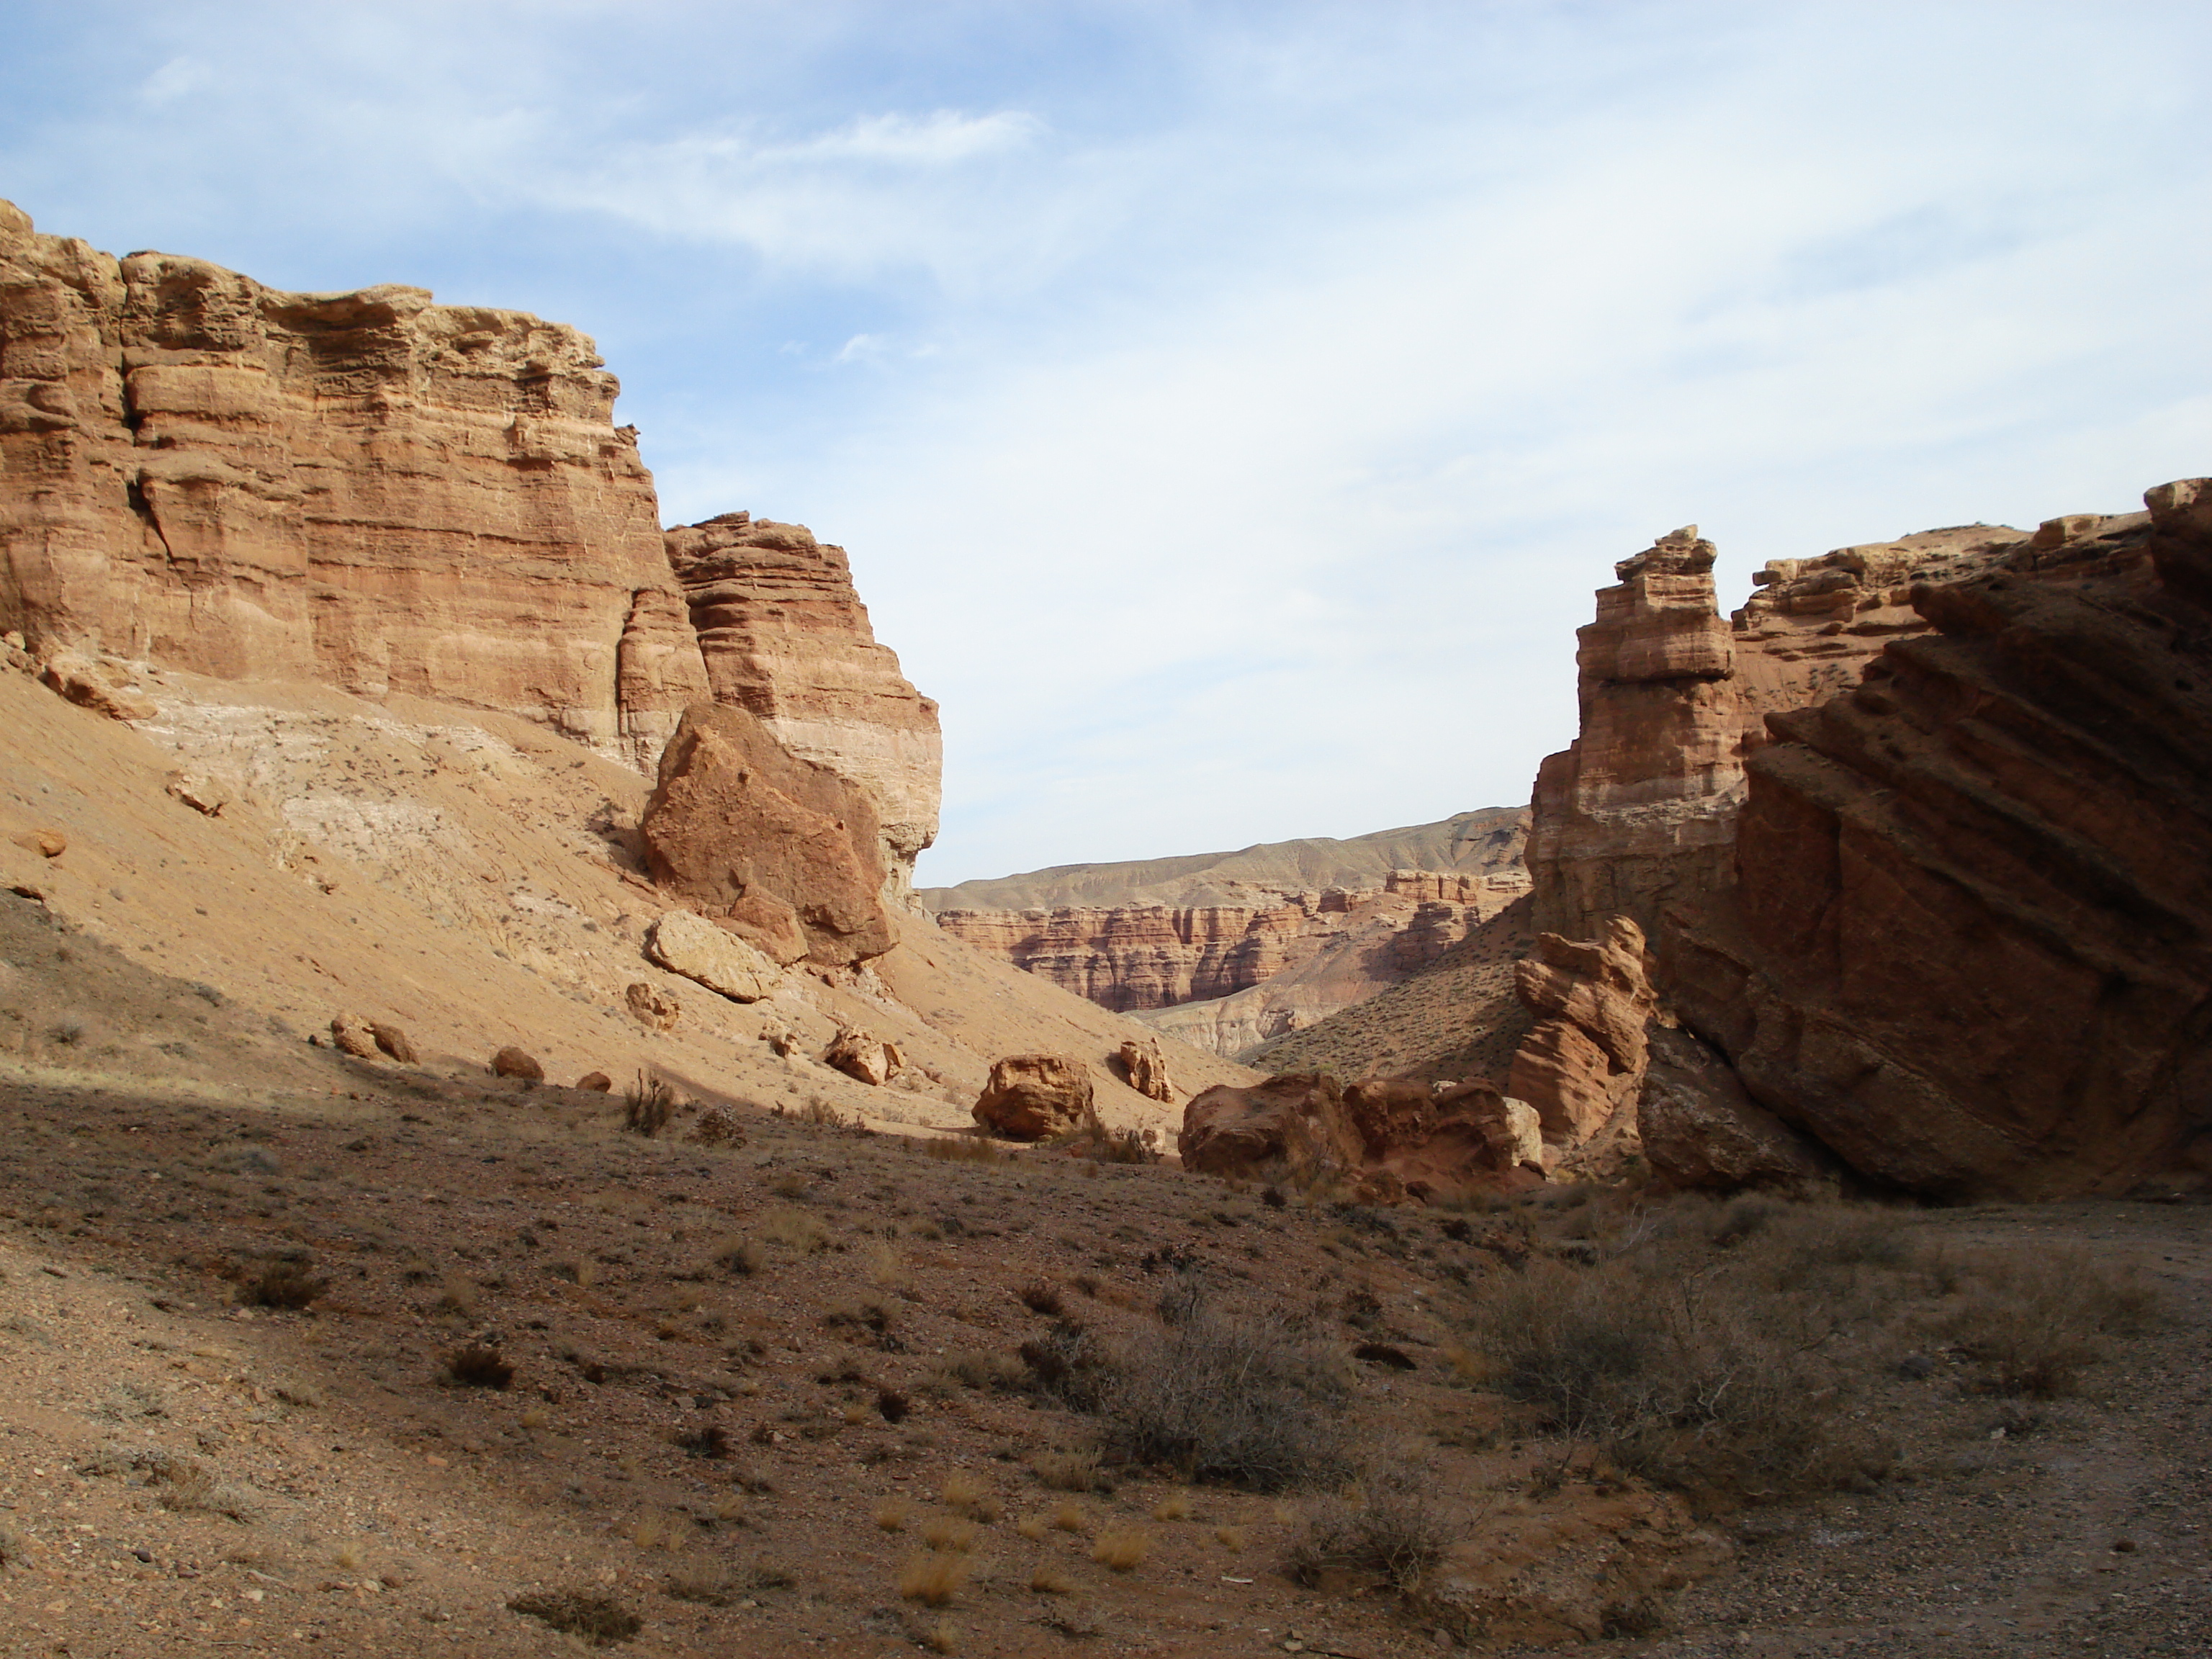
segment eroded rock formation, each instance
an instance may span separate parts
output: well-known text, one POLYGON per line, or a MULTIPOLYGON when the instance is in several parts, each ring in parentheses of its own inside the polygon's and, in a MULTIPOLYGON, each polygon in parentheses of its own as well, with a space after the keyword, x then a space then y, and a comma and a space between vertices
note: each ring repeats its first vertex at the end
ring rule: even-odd
POLYGON ((1601 939, 1577 941, 1547 932, 1538 936, 1534 954, 1516 966, 1516 992, 1537 1024, 1516 1053, 1504 1092, 1534 1108, 1547 1140, 1559 1148, 1575 1148, 1590 1140, 1635 1102, 1646 1070, 1646 1027, 1658 1006, 1649 975, 1645 935, 1628 916, 1613 916, 1601 939))
POLYGON ((696 643, 664 625, 679 611, 635 434, 611 421, 617 385, 584 334, 519 313, 434 305, 427 291, 393 285, 328 295, 283 293, 207 262, 155 252, 114 259, 79 240, 36 234, 25 215, 0 204, 0 470, 21 484, 0 499, 0 623, 23 630, 33 652, 106 651, 220 677, 316 679, 374 697, 402 691, 529 715, 609 753, 647 765, 681 708, 707 686, 696 643))
POLYGON ((872 803, 882 841, 884 866, 902 894, 917 854, 934 841, 943 749, 936 706, 903 678, 896 653, 876 641, 842 548, 820 543, 805 526, 765 521, 738 512, 666 532, 666 559, 684 593, 714 700, 750 711, 796 756, 827 767, 864 789, 872 803))
POLYGON ((1892 639, 1849 694, 1767 721, 1775 740, 1750 758, 1747 800, 1734 839, 1735 887, 1672 915, 1659 937, 1662 988, 1688 1026, 1726 1056, 1753 1099, 1865 1174, 1923 1192, 2044 1197, 2212 1182, 2212 483, 2189 480, 2148 492, 2148 514, 2055 520, 1968 580, 1916 584, 1910 600, 1929 631, 1892 639))
POLYGON ((702 701, 688 708, 660 759, 658 781, 641 817, 641 830, 656 882, 750 945, 769 963, 795 929, 812 964, 825 969, 848 968, 890 950, 896 935, 882 901, 881 840, 869 796, 834 770, 791 756, 759 720, 744 709, 702 701))

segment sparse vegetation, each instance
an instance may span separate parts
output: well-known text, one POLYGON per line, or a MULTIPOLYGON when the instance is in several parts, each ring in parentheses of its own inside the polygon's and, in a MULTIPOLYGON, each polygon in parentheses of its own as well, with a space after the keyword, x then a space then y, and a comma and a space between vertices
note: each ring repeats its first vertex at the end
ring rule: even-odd
POLYGON ((243 1285, 240 1300, 250 1305, 290 1310, 304 1310, 328 1291, 328 1280, 314 1275, 304 1260, 280 1259, 269 1263, 243 1285))
POLYGON ((1135 1528, 1103 1528, 1093 1541, 1092 1559, 1117 1573, 1127 1573, 1140 1565, 1148 1553, 1150 1542, 1148 1535, 1135 1528))
POLYGON ((1455 1537, 1447 1517, 1416 1480, 1401 1478, 1380 1484, 1354 1503, 1330 1499, 1310 1520, 1305 1532, 1292 1546, 1285 1565, 1293 1578, 1310 1588, 1321 1583, 1325 1573, 1334 1568, 1385 1580, 1401 1592, 1414 1589, 1455 1537))
POLYGON ((648 1138, 657 1136, 666 1126, 674 1113, 677 1103, 673 1090, 665 1079, 640 1071, 624 1094, 625 1110, 623 1126, 625 1131, 648 1138))
POLYGON ((480 1344, 470 1344, 450 1352, 446 1362, 446 1372, 450 1380, 458 1385, 504 1390, 511 1386, 516 1370, 497 1349, 480 1344))
POLYGON ((518 1596, 507 1604, 510 1611, 540 1620, 556 1631, 579 1638, 597 1648, 633 1640, 641 1627, 641 1619, 611 1596, 591 1591, 565 1589, 518 1596))

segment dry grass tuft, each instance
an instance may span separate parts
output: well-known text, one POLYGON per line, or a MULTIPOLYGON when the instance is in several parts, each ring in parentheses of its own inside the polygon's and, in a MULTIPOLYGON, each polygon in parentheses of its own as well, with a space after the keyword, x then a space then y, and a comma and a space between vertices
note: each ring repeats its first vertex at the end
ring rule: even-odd
POLYGON ((1037 1280, 1024 1285, 1016 1291, 1017 1299, 1035 1313, 1057 1318, 1064 1313, 1064 1298, 1059 1288, 1048 1281, 1037 1280))
POLYGON ((1233 1553, 1242 1551, 1245 1547, 1246 1534, 1243 1528, 1224 1525, 1215 1528, 1212 1534, 1216 1541, 1224 1548, 1233 1553))
POLYGON ((906 1500, 895 1498, 878 1503, 874 1512, 875 1525, 881 1530, 890 1533, 904 1531, 911 1518, 911 1505, 906 1500))
POLYGON ((1061 1503, 1053 1510, 1050 1524, 1055 1529, 1078 1534, 1087 1532, 1091 1523, 1088 1514, 1081 1505, 1070 1501, 1061 1503))
POLYGON ((933 1516, 922 1528, 922 1538, 933 1549, 962 1554, 972 1552, 978 1535, 977 1528, 973 1522, 950 1516, 933 1516))
POLYGON ((269 1263, 259 1273, 244 1285, 240 1299, 247 1304, 289 1310, 305 1310, 328 1291, 328 1280, 313 1276, 305 1261, 281 1260, 269 1263))
POLYGON ((966 1582, 969 1566, 963 1555, 935 1550, 909 1556, 902 1567, 898 1581, 901 1597, 932 1607, 942 1607, 951 1601, 966 1582))
POLYGON ((1050 1595, 1068 1594, 1073 1588, 1073 1582, 1060 1568, 1052 1562, 1041 1562, 1033 1568, 1029 1582, 1029 1587, 1032 1592, 1050 1595))
POLYGON ((1152 1510, 1153 1519, 1164 1522, 1188 1521, 1193 1513, 1193 1504, 1188 1493, 1176 1492, 1163 1497, 1152 1510))
POLYGON ((991 1140, 979 1132, 956 1133, 927 1142, 922 1148, 926 1155, 934 1159, 976 1162, 988 1164, 999 1163, 1006 1157, 991 1140))
POLYGON ((1148 1551, 1150 1540, 1147 1534, 1133 1528, 1116 1528, 1102 1531, 1095 1540, 1091 1553, 1094 1560, 1117 1573, 1127 1573, 1143 1562, 1148 1551))
POLYGON ((1033 1454, 1029 1462, 1041 1485, 1050 1490, 1086 1493, 1098 1488, 1101 1483, 1098 1456, 1095 1449, 1068 1451, 1044 1451, 1033 1454))
POLYGON ((987 1524, 994 1523, 1003 1515, 1002 1504, 983 1480, 964 1472, 956 1473, 946 1479, 940 1493, 940 1501, 957 1513, 987 1524))
POLYGON ((785 1245, 800 1255, 817 1254, 833 1248, 834 1235, 825 1222, 813 1212, 788 1207, 777 1207, 764 1212, 760 1223, 761 1236, 770 1243, 785 1245))

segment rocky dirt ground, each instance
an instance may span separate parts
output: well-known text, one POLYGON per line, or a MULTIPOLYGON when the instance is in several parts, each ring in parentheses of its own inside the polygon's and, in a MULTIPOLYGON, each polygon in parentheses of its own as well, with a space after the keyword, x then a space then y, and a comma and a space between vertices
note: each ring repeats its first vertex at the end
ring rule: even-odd
POLYGON ((1927 1297, 1917 1323, 1872 1322, 1838 1362, 1847 1400, 1895 1449, 1881 1478, 1796 1504, 1687 1505, 1544 1425, 1481 1356, 1483 1298, 1536 1272, 1598 1272, 1668 1206, 1616 1207, 1561 1195, 1468 1215, 1381 1211, 1230 1187, 1165 1166, 1030 1153, 955 1158, 917 1139, 757 1112, 709 1145, 695 1111, 651 1139, 623 1132, 621 1099, 429 1076, 308 1051, 306 1075, 253 1098, 216 1084, 123 1083, 13 1063, 0 1086, 9 1156, 0 1176, 0 1617, 16 1652, 82 1656, 236 1651, 558 1653, 579 1642, 509 1607, 532 1594, 600 1597, 638 1621, 637 1650, 677 1653, 1419 1653, 1462 1642, 1510 1652, 1588 1637, 1601 1654, 2201 1653, 2208 1625, 2212 1212, 2179 1205, 1864 1212, 1918 1253, 2033 1259, 2064 1244, 2100 1273, 2142 1275, 2162 1310, 2050 1401, 1993 1393, 1965 1350, 1942 1344, 1943 1294, 1884 1278, 1866 1295, 1927 1297), (1349 1462, 1323 1486, 1255 1493, 1145 1465, 1085 1473, 1100 1420, 1046 1388, 1020 1352, 1069 1322, 1123 1349, 1162 1329, 1154 1310, 1195 1284, 1216 1304, 1302 1334, 1342 1368, 1349 1462), (1287 1570, 1350 1478, 1376 1489, 1409 1471, 1447 1545, 1411 1598, 1371 1571, 1287 1570), (504 1388, 457 1381, 453 1357, 477 1346, 514 1370, 504 1388))

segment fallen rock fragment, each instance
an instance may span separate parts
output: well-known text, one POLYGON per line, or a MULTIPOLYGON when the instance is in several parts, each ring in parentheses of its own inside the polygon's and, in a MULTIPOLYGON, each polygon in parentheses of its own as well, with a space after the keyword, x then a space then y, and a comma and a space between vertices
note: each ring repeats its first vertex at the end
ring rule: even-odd
POLYGON ((1130 1087, 1146 1097, 1163 1102, 1172 1101, 1175 1092, 1157 1036, 1140 1042, 1133 1038, 1125 1040, 1120 1047, 1119 1059, 1130 1087))
POLYGON ((376 1048, 398 1063, 411 1065, 418 1063, 418 1054, 403 1029, 388 1022, 370 1022, 370 1028, 376 1048))
POLYGON ((341 1013, 331 1019, 329 1027, 333 1045, 342 1052, 357 1058, 374 1058, 379 1052, 374 1029, 369 1022, 357 1015, 341 1013))
POLYGON ((578 1091, 606 1093, 611 1091, 612 1083, 611 1077, 602 1071, 593 1071, 580 1077, 574 1086, 578 1091))
POLYGON ((1246 1087, 1222 1085, 1204 1091, 1187 1103, 1176 1147, 1184 1168, 1209 1174, 1241 1176, 1287 1173, 1343 1174, 1357 1169, 1364 1158, 1364 1146, 1346 1110, 1341 1085, 1324 1073, 1278 1075, 1246 1087))
POLYGON ((863 1030, 848 1029, 841 1030, 823 1055, 823 1064, 872 1086, 880 1086, 887 1082, 901 1060, 895 1048, 878 1040, 863 1030))
POLYGON ((93 660, 75 653, 58 652, 47 659, 40 680, 69 702, 122 722, 149 720, 159 713, 157 705, 149 699, 109 684, 93 660))
POLYGON ((689 910, 669 910, 648 931, 646 947, 648 958, 735 1001, 753 1002, 771 996, 782 983, 782 972, 775 961, 755 946, 689 910))
POLYGON ((1027 1054, 1004 1057, 994 1062, 986 1087, 972 1109, 973 1118, 990 1133, 1017 1139, 1037 1139, 1094 1122, 1093 1085, 1086 1066, 1072 1057, 1048 1054, 1027 1054))
POLYGON ((511 1045, 501 1048, 493 1057, 490 1068, 495 1076, 517 1079, 528 1083, 543 1082, 544 1073, 542 1066, 530 1054, 518 1047, 511 1045))
POLYGON ((681 1005, 657 987, 647 982, 633 982, 625 988, 625 1000, 631 1014, 652 1030, 664 1032, 672 1030, 680 1021, 681 1005))
POLYGON ((1656 1175, 1669 1186, 1726 1191, 1748 1187, 1810 1188, 1833 1183, 1833 1161, 1752 1100, 1734 1069, 1717 1053, 1686 1032, 1656 1028, 1650 1034, 1650 1059, 1638 1107, 1644 1155, 1656 1175))
POLYGON ((66 850, 69 843, 64 834, 58 829, 43 827, 20 834, 12 837, 14 844, 48 860, 58 858, 66 850))
POLYGON ((169 773, 165 791, 172 797, 206 816, 217 817, 229 801, 228 791, 222 785, 204 774, 180 772, 169 773))

